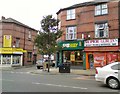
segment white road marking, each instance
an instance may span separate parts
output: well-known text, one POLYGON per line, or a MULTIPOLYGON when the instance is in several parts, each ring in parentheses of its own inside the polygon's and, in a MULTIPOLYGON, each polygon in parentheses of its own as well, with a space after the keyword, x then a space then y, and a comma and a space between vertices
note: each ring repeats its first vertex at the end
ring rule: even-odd
POLYGON ((77 89, 87 89, 89 88, 80 87, 72 86, 60 85, 54 84, 42 83, 32 82, 32 84, 40 85, 53 86, 57 87, 55 86, 60 87, 72 88, 77 89))
POLYGON ((2 80, 7 81, 13 82, 15 80, 4 79, 0 79, 0 81, 4 81, 2 80))

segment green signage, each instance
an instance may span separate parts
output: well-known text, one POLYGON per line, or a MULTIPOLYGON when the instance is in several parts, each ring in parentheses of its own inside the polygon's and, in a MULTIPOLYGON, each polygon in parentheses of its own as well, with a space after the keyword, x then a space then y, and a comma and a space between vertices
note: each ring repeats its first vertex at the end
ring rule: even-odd
POLYGON ((84 41, 64 41, 57 44, 62 47, 62 50, 83 50, 84 48, 84 41))

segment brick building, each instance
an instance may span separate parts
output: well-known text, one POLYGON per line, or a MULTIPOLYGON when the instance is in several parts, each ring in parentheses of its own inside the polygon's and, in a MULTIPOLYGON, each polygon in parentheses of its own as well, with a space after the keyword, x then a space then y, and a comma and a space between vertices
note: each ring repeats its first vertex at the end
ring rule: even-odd
POLYGON ((64 62, 64 58, 67 57, 67 61, 72 63, 72 65, 77 66, 83 66, 84 69, 88 69, 93 68, 99 66, 103 66, 109 63, 111 63, 115 61, 120 61, 120 1, 118 0, 106 0, 108 1, 100 2, 93 1, 77 4, 73 5, 69 7, 61 9, 57 12, 57 16, 60 21, 60 25, 59 26, 64 32, 62 36, 59 40, 59 44, 62 46, 62 50, 58 53, 57 54, 57 62, 58 64, 64 62))
POLYGON ((35 64, 37 57, 37 53, 36 49, 34 45, 34 39, 37 34, 38 31, 22 23, 15 20, 16 19, 1 17, 0 24, 0 65, 5 66, 12 66, 21 65, 19 66, 28 65, 35 64))

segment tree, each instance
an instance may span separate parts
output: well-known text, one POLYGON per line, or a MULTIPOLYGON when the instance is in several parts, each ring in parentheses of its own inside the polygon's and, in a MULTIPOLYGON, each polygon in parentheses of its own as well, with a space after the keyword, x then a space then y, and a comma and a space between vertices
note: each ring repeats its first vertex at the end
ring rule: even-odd
POLYGON ((39 53, 42 55, 48 55, 48 71, 49 73, 50 65, 50 56, 58 50, 59 48, 57 45, 57 39, 59 39, 62 35, 62 31, 58 29, 59 20, 52 17, 54 16, 51 15, 50 15, 43 17, 43 19, 41 21, 41 26, 42 30, 40 31, 39 32, 39 33, 36 38, 34 42, 35 42, 35 44, 38 48, 39 53))

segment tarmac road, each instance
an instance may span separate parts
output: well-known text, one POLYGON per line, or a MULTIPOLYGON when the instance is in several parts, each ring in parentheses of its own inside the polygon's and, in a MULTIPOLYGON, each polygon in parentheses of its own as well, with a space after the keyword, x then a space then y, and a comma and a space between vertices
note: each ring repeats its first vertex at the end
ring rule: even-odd
POLYGON ((32 68, 24 68, 12 70, 6 71, 2 71, 2 79, 0 79, 2 82, 2 92, 112 92, 112 94, 114 94, 114 92, 118 93, 118 90, 115 90, 111 89, 104 85, 95 81, 94 76, 89 76, 74 74, 69 73, 57 74, 53 74, 45 72, 43 74, 41 69, 40 71, 39 69, 40 73, 34 73, 36 69, 35 67, 30 67, 32 68), (34 71, 32 74, 31 71, 34 71))

